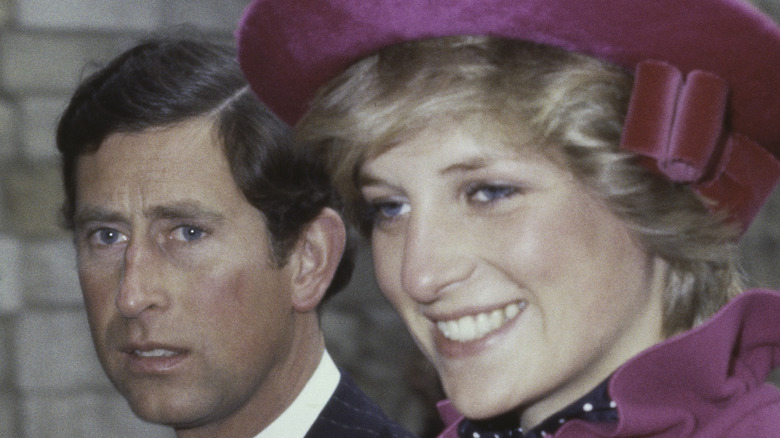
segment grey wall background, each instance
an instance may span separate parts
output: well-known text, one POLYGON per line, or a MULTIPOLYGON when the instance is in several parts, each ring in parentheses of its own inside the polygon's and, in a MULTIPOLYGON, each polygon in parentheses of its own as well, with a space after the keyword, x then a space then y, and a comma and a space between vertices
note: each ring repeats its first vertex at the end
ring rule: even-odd
MULTIPOLYGON (((56 121, 75 85, 92 64, 105 62, 146 35, 186 24, 213 38, 231 42, 233 29, 248 0, 0 0, 0 438, 89 437, 171 437, 171 431, 136 420, 105 378, 93 353, 75 272, 74 253, 68 235, 57 226, 57 211, 61 198, 58 163, 52 139, 56 121)), ((389 413, 417 431, 423 431, 431 402, 426 397, 433 387, 430 372, 394 313, 373 286, 370 264, 364 247, 355 279, 348 290, 325 307, 322 320, 332 354, 389 413)), ((742 242, 745 269, 755 283, 780 289, 780 188, 742 242)), ((765 10, 780 17, 780 0, 756 0, 765 10)))

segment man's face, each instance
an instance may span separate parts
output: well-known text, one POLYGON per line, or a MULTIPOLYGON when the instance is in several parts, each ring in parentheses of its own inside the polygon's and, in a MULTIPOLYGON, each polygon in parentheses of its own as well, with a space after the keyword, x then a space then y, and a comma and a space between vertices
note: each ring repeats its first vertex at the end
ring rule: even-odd
POLYGON ((76 238, 79 275, 95 348, 106 373, 140 418, 177 427, 194 427, 227 422, 237 415, 258 415, 248 406, 270 404, 291 377, 294 327, 298 317, 291 307, 292 276, 289 268, 279 268, 273 263, 264 216, 247 202, 233 180, 209 120, 198 119, 172 127, 110 136, 96 153, 79 158, 76 176, 76 238))

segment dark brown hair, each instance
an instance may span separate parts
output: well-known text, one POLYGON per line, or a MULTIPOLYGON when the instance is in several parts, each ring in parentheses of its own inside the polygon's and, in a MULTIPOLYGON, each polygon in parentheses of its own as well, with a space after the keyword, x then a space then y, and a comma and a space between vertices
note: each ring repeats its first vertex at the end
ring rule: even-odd
MULTIPOLYGON (((193 39, 158 39, 144 42, 121 54, 103 68, 86 78, 77 89, 60 119, 56 136, 57 147, 61 154, 65 195, 62 211, 66 228, 73 229, 76 187, 75 168, 80 157, 97 151, 106 138, 115 133, 137 133, 152 128, 170 126, 196 117, 211 116, 230 165, 233 178, 250 204, 263 213, 271 237, 274 260, 282 266, 306 225, 327 206, 341 212, 341 204, 323 167, 307 153, 293 150, 290 146, 290 129, 270 112, 249 90, 231 48, 193 39)), ((348 283, 354 264, 354 247, 349 243, 326 296, 332 295, 348 283)))

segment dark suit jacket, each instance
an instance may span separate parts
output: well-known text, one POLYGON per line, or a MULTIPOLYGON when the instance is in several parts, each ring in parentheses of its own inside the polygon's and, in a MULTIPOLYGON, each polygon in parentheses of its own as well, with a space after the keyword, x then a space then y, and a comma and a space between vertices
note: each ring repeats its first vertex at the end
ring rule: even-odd
POLYGON ((401 425, 387 417, 384 413, 356 384, 349 375, 341 370, 341 376, 337 389, 304 438, 416 438, 413 434, 405 430, 401 425))

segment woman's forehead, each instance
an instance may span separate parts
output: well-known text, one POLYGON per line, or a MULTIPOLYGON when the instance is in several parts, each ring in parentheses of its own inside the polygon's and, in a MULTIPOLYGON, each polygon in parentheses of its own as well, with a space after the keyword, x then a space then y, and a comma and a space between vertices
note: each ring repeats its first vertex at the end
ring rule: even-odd
POLYGON ((508 123, 488 113, 483 112, 463 115, 456 117, 441 117, 431 118, 422 122, 418 126, 399 129, 393 136, 387 136, 385 141, 368 145, 365 149, 360 166, 402 146, 407 153, 426 154, 446 148, 455 137, 467 137, 474 140, 474 145, 481 148, 485 157, 501 154, 532 153, 537 154, 553 148, 543 146, 545 142, 540 135, 533 133, 534 129, 528 123, 515 119, 515 123, 508 123))
POLYGON ((367 179, 371 179, 372 169, 380 168, 394 169, 393 162, 414 164, 423 161, 444 174, 453 174, 487 168, 504 161, 516 161, 531 164, 554 164, 557 168, 560 160, 555 160, 536 143, 530 140, 529 136, 512 137, 488 126, 471 123, 449 123, 430 126, 391 144, 387 144, 363 161, 358 170, 358 181, 363 182, 367 179))

